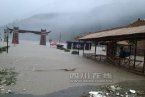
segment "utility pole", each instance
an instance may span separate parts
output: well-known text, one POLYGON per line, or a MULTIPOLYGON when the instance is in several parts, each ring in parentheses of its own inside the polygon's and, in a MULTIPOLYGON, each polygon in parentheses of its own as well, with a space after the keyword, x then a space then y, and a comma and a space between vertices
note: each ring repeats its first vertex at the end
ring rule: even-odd
POLYGON ((61 41, 61 33, 60 31, 59 40, 59 44, 61 41))
POLYGON ((8 54, 9 43, 8 45, 9 39, 9 31, 7 27, 5 30, 4 28, 4 33, 6 34, 6 38, 7 46, 7 52, 8 54))
POLYGON ((9 34, 8 36, 9 33, 7 31, 7 54, 8 52, 9 44, 8 46, 9 38, 9 34))

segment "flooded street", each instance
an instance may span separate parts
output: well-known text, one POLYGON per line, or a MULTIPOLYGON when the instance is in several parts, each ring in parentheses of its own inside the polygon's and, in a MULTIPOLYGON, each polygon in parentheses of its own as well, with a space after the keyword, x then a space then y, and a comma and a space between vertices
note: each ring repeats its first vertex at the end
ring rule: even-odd
MULTIPOLYGON (((101 85, 107 84, 111 84, 126 81, 132 81, 145 80, 145 77, 128 72, 125 70, 116 66, 114 66, 110 64, 101 63, 87 59, 83 57, 80 55, 73 55, 69 52, 64 52, 63 50, 59 50, 55 48, 49 46, 49 44, 45 46, 41 46, 40 47, 39 42, 35 41, 36 42, 30 41, 20 41, 20 45, 10 45, 9 53, 4 53, 0 54, 0 67, 13 68, 15 68, 16 72, 18 72, 17 81, 15 86, 11 87, 8 88, 12 90, 12 91, 18 95, 19 94, 23 94, 20 96, 16 96, 19 97, 33 97, 33 95, 37 97, 46 95, 57 92, 64 89, 79 90, 78 93, 80 90, 80 94, 82 93, 85 88, 81 88, 81 86, 86 87, 88 86, 88 89, 91 89, 90 86, 101 85), (70 81, 70 74, 72 74, 73 73, 108 73, 112 75, 112 82, 89 82, 85 83, 81 82, 75 83, 70 81), (73 71, 66 71, 63 69, 71 69, 74 68, 76 69, 73 71), (75 87, 78 89, 73 89, 75 87)), ((7 97, 9 96, 5 95, 3 95, 7 97)), ((73 94, 72 97, 74 97, 73 94)), ((54 96, 49 96, 52 97, 54 96)))

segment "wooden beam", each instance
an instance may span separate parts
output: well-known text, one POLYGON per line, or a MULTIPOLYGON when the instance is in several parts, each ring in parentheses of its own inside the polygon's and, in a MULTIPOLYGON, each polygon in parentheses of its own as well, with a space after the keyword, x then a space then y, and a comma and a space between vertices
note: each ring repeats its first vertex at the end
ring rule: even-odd
POLYGON ((137 40, 135 40, 135 44, 134 55, 134 60, 133 69, 135 69, 136 58, 137 48, 137 40))
MULTIPOLYGON (((41 35, 41 31, 38 31, 26 30, 19 29, 19 33, 32 33, 36 34, 41 35)), ((8 28, 10 31, 14 31, 14 29, 8 28)), ((47 33, 47 34, 51 32, 52 31, 49 31, 45 33, 47 33)))
POLYGON ((145 73, 145 47, 144 49, 144 58, 143 69, 143 73, 145 73))
POLYGON ((97 44, 95 40, 95 42, 95 54, 96 56, 96 52, 97 44))
POLYGON ((84 54, 85 46, 85 42, 83 40, 83 56, 84 54))
POLYGON ((79 56, 80 45, 79 47, 80 43, 80 39, 78 42, 78 54, 79 56))
MULTIPOLYGON (((132 49, 131 50, 132 46, 133 45, 129 45, 129 60, 131 59, 131 55, 132 49)), ((130 61, 129 62, 129 69, 130 67, 130 61)))

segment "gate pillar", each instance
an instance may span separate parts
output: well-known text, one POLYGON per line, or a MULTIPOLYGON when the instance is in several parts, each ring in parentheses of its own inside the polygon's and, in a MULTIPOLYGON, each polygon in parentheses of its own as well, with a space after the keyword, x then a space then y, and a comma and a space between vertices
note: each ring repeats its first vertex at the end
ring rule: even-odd
POLYGON ((13 32, 12 43, 15 44, 19 44, 19 27, 15 27, 13 28, 13 32))
POLYGON ((46 28, 45 30, 41 29, 41 36, 40 41, 40 45, 46 45, 46 37, 47 33, 46 32, 46 28))

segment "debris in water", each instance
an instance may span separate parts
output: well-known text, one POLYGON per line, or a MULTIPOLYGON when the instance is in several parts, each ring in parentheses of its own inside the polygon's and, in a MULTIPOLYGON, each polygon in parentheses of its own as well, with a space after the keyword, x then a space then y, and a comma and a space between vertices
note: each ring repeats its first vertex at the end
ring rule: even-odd
POLYGON ((26 89, 23 89, 23 91, 26 91, 26 89))
POLYGON ((110 88, 111 91, 115 91, 116 89, 114 85, 111 85, 110 88))
POLYGON ((139 91, 129 88, 131 89, 123 87, 119 85, 115 84, 116 85, 110 85, 102 86, 97 90, 91 91, 87 94, 89 95, 81 96, 82 97, 145 97, 144 94, 145 96, 145 91, 141 90, 142 91, 137 90, 139 91))
POLYGON ((4 91, 6 89, 2 88, 1 91, 4 91))
POLYGON ((5 92, 9 94, 12 93, 12 90, 8 90, 9 91, 5 92))
POLYGON ((0 84, 0 89, 5 87, 1 85, 0 84))
POLYGON ((106 93, 107 97, 109 94, 110 93, 106 93))
POLYGON ((105 97, 107 96, 103 96, 101 91, 90 91, 89 93, 89 97, 105 97))
POLYGON ((63 69, 61 70, 68 71, 75 71, 76 69, 77 68, 73 68, 71 69, 63 69))
POLYGON ((116 93, 116 96, 119 96, 120 94, 121 93, 116 93))
POLYGON ((113 92, 123 89, 117 85, 112 85, 108 87, 108 90, 113 91, 113 92))
POLYGON ((46 72, 51 71, 58 70, 71 71, 75 71, 77 69, 75 68, 72 68, 68 69, 48 69, 50 70, 42 69, 35 69, 32 71, 42 72, 46 72))
POLYGON ((124 96, 127 97, 129 97, 129 95, 124 96))
POLYGON ((136 91, 137 94, 141 95, 145 95, 145 92, 143 91, 136 91))
POLYGON ((137 91, 133 90, 130 89, 129 91, 134 94, 137 93, 135 92, 137 91))

